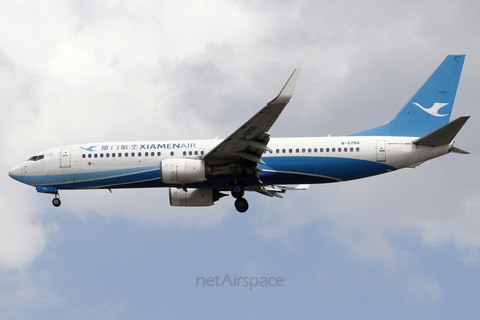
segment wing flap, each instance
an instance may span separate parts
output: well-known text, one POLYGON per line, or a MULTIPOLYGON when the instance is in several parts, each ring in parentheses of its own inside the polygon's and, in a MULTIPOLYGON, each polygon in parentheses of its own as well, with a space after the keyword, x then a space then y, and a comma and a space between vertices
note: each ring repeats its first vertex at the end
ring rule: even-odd
POLYGON ((253 191, 269 197, 274 197, 283 198, 282 194, 286 193, 287 190, 306 190, 308 189, 310 185, 306 184, 301 184, 303 185, 288 186, 284 186, 270 185, 263 186, 249 187, 245 190, 249 191, 253 191))

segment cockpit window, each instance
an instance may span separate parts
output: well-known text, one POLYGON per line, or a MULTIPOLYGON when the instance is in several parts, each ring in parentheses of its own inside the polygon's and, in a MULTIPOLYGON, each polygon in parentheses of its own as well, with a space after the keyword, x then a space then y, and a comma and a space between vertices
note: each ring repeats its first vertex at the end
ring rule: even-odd
POLYGON ((44 155, 37 155, 39 156, 34 156, 30 157, 27 161, 38 161, 43 159, 44 157, 44 155))

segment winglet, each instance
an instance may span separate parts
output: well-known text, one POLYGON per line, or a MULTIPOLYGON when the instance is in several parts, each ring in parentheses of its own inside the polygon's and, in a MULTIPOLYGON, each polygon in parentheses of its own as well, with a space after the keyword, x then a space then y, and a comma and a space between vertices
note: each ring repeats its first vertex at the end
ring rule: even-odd
POLYGON ((269 104, 278 103, 289 103, 290 100, 293 94, 296 84, 301 68, 296 68, 298 69, 295 69, 290 77, 276 98, 269 102, 269 104))

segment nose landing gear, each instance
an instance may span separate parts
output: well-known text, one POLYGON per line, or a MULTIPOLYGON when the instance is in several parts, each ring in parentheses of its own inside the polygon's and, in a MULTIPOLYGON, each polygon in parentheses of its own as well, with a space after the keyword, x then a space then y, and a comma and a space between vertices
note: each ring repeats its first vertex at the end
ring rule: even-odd
POLYGON ((55 197, 52 201, 53 206, 58 207, 61 205, 61 201, 59 197, 59 196, 58 192, 56 195, 55 193, 55 197))
POLYGON ((61 202, 59 198, 54 198, 52 201, 52 202, 55 207, 59 207, 61 204, 61 202))
POLYGON ((55 198, 52 200, 52 204, 56 207, 59 207, 61 204, 60 195, 59 197, 58 189, 54 187, 42 186, 36 186, 36 191, 40 193, 50 194, 54 194, 55 198))

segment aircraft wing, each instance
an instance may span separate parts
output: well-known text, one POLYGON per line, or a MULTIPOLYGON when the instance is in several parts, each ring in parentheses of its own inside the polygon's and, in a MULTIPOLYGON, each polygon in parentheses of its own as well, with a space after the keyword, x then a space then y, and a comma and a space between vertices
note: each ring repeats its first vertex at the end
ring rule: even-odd
POLYGON ((218 167, 222 166, 233 165, 245 170, 258 171, 256 167, 257 163, 265 164, 260 158, 265 150, 272 151, 267 147, 270 137, 267 133, 285 107, 289 102, 294 90, 300 72, 299 68, 294 70, 292 74, 278 95, 256 114, 227 138, 220 143, 202 158, 210 165, 218 167))

